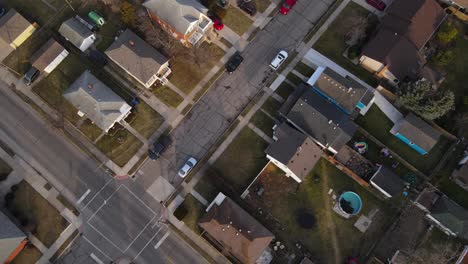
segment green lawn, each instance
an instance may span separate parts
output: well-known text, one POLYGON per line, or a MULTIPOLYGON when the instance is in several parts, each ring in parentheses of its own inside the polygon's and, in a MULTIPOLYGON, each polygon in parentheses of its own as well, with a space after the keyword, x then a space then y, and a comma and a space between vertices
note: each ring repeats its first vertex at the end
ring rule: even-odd
POLYGON ((134 107, 133 111, 134 111, 133 117, 129 124, 143 136, 148 139, 164 122, 164 118, 156 111, 152 108, 146 103, 140 100, 140 103, 134 107))
POLYGON ((6 179, 10 173, 11 173, 12 169, 6 162, 1 159, 0 160, 0 181, 6 180, 6 179))
POLYGON ((169 78, 171 82, 186 94, 190 93, 193 89, 205 76, 219 61, 224 56, 225 52, 215 44, 202 43, 199 47, 192 49, 193 56, 175 56, 170 62, 170 66, 173 72, 169 78))
POLYGON ((94 124, 92 122, 90 119, 86 119, 81 125, 78 129, 91 141, 94 142, 103 132, 101 129, 94 124))
POLYGON ((273 129, 272 129, 275 124, 275 121, 259 109, 252 117, 250 121, 252 123, 263 132, 268 136, 271 137, 273 136, 273 129))
POLYGON ((195 186, 194 189, 201 195, 209 202, 211 202, 216 196, 220 191, 219 190, 216 186, 212 183, 210 175, 204 175, 198 182, 195 186))
POLYGON ((102 52, 103 52, 114 42, 117 31, 121 28, 118 23, 119 22, 116 18, 116 17, 112 16, 111 19, 107 19, 105 24, 100 28, 99 33, 98 35, 101 37, 101 41, 96 45, 96 49, 102 52))
POLYGON ((302 83, 304 83, 304 81, 299 77, 295 74, 291 72, 286 76, 286 80, 287 79, 291 82, 296 85, 298 85, 302 83))
POLYGON ((17 219, 21 222, 24 227, 32 232, 46 247, 50 247, 68 225, 68 223, 53 206, 36 191, 34 189, 30 184, 23 180, 16 187, 18 188, 13 192, 13 196, 12 200, 8 202, 7 207, 17 219))
POLYGON ((290 84, 286 82, 282 82, 278 88, 277 88, 275 92, 279 95, 284 99, 286 100, 293 91, 294 91, 295 87, 290 84))
POLYGON ((35 246, 30 243, 28 243, 13 260, 10 264, 34 264, 41 258, 42 254, 35 246))
POLYGON ((364 117, 361 115, 354 121, 368 132, 378 139, 384 144, 395 152, 423 173, 429 174, 431 171, 442 157, 450 144, 450 142, 446 137, 441 136, 437 144, 433 147, 429 153, 425 155, 421 155, 390 133, 390 131, 394 124, 391 120, 387 118, 383 112, 375 105, 373 105, 364 117))
POLYGON ((240 36, 242 36, 249 28, 253 22, 246 14, 237 8, 232 6, 229 6, 226 11, 226 13, 222 19, 223 23, 232 30, 240 36))
POLYGON ((375 86, 377 81, 372 74, 360 66, 354 64, 341 55, 346 50, 347 46, 345 42, 345 37, 347 33, 351 31, 354 20, 366 17, 371 13, 354 2, 350 2, 346 7, 333 22, 327 30, 323 34, 318 41, 314 44, 313 48, 332 60, 358 77, 370 85, 375 86))
POLYGON ((176 108, 183 102, 184 98, 167 86, 163 85, 162 85, 152 88, 152 90, 153 94, 165 104, 171 107, 176 108))
POLYGON ((143 144, 142 142, 137 139, 137 138, 124 128, 117 124, 111 129, 111 130, 96 143, 96 147, 99 149, 116 164, 122 168, 138 150, 143 144))
POLYGON ((271 3, 269 0, 255 0, 256 7, 258 12, 263 13, 268 7, 271 3))
POLYGON ((297 71, 306 77, 309 77, 316 71, 311 67, 302 62, 300 62, 293 68, 297 71))
POLYGON ((267 161, 264 151, 269 144, 265 141, 249 128, 245 127, 223 153, 216 161, 213 166, 214 171, 227 182, 229 183, 236 192, 240 194, 250 183, 265 165, 267 161))
POLYGON ((380 237, 393 213, 388 207, 367 190, 322 158, 301 184, 297 185, 293 179, 287 178, 281 170, 274 166, 269 166, 261 177, 261 183, 265 190, 261 198, 252 198, 257 202, 252 204, 256 211, 260 207, 270 213, 271 217, 264 213, 263 216, 257 216, 261 221, 271 224, 275 228, 270 228, 280 241, 286 244, 290 251, 295 249, 295 243, 299 242, 314 255, 314 263, 335 263, 332 236, 335 232, 337 239, 337 244, 340 250, 342 259, 348 256, 357 256, 367 252, 380 237), (372 210, 378 208, 379 212, 366 234, 362 234, 353 226, 358 217, 352 218, 348 220, 341 217, 332 211, 327 211, 327 202, 332 206, 331 196, 327 194, 331 187, 336 194, 345 191, 353 191, 360 195, 363 202, 362 214, 367 214, 372 210), (297 220, 297 216, 305 212, 312 214, 315 219, 315 225, 310 229, 302 227, 297 220), (321 178, 318 183, 313 180, 317 177, 321 178), (335 225, 335 231, 330 225, 335 225))
POLYGON ((282 103, 272 97, 269 97, 261 107, 264 110, 268 113, 273 117, 278 117, 278 111, 279 109, 282 105, 282 103))
POLYGON ((205 206, 197 200, 189 193, 185 198, 184 202, 177 208, 174 214, 179 220, 185 223, 185 225, 192 229, 196 234, 201 234, 201 230, 198 226, 198 222, 200 218, 204 215, 205 211, 205 206), (182 213, 183 210, 187 213, 182 213))
POLYGON ((225 71, 224 67, 221 67, 216 74, 212 76, 204 86, 196 93, 194 97, 194 101, 197 102, 204 94, 216 81, 225 71))

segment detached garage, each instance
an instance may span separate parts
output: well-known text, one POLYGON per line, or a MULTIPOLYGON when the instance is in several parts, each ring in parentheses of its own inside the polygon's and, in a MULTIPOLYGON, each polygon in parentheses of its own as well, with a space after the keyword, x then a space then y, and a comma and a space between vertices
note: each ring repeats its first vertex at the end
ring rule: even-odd
POLYGON ((32 66, 41 72, 45 74, 49 74, 51 72, 68 56, 69 52, 62 46, 53 39, 50 39, 47 43, 43 45, 40 49, 33 54, 31 61, 32 66))

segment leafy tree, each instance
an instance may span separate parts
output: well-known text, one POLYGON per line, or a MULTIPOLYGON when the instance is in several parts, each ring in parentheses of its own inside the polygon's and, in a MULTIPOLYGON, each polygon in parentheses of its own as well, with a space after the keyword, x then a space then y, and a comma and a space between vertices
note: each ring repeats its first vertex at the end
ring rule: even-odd
POLYGON ((442 67, 444 67, 448 65, 452 62, 455 57, 455 55, 452 50, 443 50, 445 51, 440 51, 434 56, 433 60, 436 65, 442 67))
POLYGON ((451 42, 457 37, 458 33, 458 31, 456 27, 450 22, 446 23, 444 23, 437 34, 437 40, 443 44, 445 45, 450 43, 451 42))
POLYGON ((438 92, 434 91, 430 82, 424 79, 411 83, 407 83, 403 84, 398 93, 399 97, 397 103, 414 112, 426 119, 433 120, 443 116, 449 111, 453 109, 455 101, 454 95, 452 91, 438 92))
POLYGON ((134 25, 134 24, 136 20, 136 10, 134 6, 129 2, 127 1, 125 1, 121 3, 120 8, 120 13, 122 22, 127 25, 134 25))

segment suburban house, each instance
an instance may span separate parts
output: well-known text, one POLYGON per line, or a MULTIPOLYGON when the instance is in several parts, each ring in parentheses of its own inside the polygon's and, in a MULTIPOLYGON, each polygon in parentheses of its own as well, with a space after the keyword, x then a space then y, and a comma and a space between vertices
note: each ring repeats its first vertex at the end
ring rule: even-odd
POLYGON ((6 44, 15 49, 19 47, 23 43, 35 32, 38 27, 37 23, 32 23, 32 24, 28 21, 20 14, 13 9, 11 9, 0 18, 0 39, 6 44))
POLYGON ((460 161, 458 168, 452 173, 452 177, 453 181, 459 185, 459 186, 468 191, 468 156, 466 157, 460 161))
POLYGON ((91 31, 83 24, 75 18, 71 18, 63 22, 59 29, 59 33, 68 41, 72 43, 72 44, 83 52, 87 50, 96 40, 96 35, 91 31))
POLYGON ((85 71, 63 94, 64 98, 79 110, 78 115, 82 117, 85 116, 88 118, 101 129, 106 132, 113 127, 116 122, 119 122, 127 117, 131 111, 131 107, 108 87, 89 72, 89 71, 85 71))
POLYGON ((166 31, 175 38, 181 41, 186 47, 192 47, 200 44, 209 38, 213 31, 213 23, 207 15, 208 9, 196 0, 148 0, 143 3, 146 8, 151 19, 157 23, 166 31))
POLYGON ((405 187, 405 183, 401 180, 399 176, 384 166, 380 166, 374 174, 370 180, 370 184, 378 190, 388 198, 392 198, 392 197, 400 195, 403 191, 405 187))
POLYGON ((27 237, 4 213, 0 211, 0 263, 4 263, 7 264, 11 262, 21 251, 27 243, 27 237))
POLYGON ((169 59, 163 55, 135 34, 131 30, 127 29, 113 43, 105 52, 108 57, 114 62, 145 87, 150 88, 156 81, 167 82, 167 76, 171 73, 171 69, 169 67, 169 59))
POLYGON ((416 205, 421 209, 426 212, 426 217, 432 223, 448 235, 458 237, 467 240, 468 238, 468 212, 467 210, 450 199, 445 195, 437 190, 433 189, 425 189, 419 196, 415 202, 416 205))
POLYGON ((281 107, 279 111, 280 115, 284 117, 291 125, 303 133, 309 136, 320 146, 327 149, 335 154, 349 141, 357 130, 357 126, 354 122, 350 120, 349 115, 346 114, 334 104, 305 85, 300 84, 281 107))
POLYGON ((419 79, 421 74, 420 72, 426 62, 424 57, 421 52, 422 49, 433 35, 445 18, 446 14, 436 0, 395 0, 386 10, 386 15, 382 18, 380 26, 374 37, 368 42, 364 48, 360 58, 360 64, 368 70, 374 73, 379 77, 387 79, 390 83, 397 84, 402 81, 407 79, 412 80, 419 79))
POLYGON ((287 123, 282 123, 274 127, 273 143, 271 143, 265 151, 268 159, 285 172, 287 177, 293 178, 296 182, 300 183, 308 174, 313 168, 321 157, 322 153, 322 149, 309 137, 288 125, 287 123))
POLYGON ((53 39, 48 40, 42 47, 33 54, 30 61, 33 67, 43 73, 48 74, 54 70, 68 55, 69 53, 65 48, 53 39))
POLYGON ((372 101, 374 98, 374 92, 365 87, 349 76, 343 77, 336 72, 329 68, 319 66, 307 82, 312 88, 316 92, 328 100, 332 102, 340 109, 347 114, 353 113, 356 109, 363 110, 370 106, 372 101))
POLYGON ((205 231, 205 235, 209 241, 232 261, 235 263, 252 264, 256 262, 263 254, 269 254, 268 246, 274 238, 274 235, 232 200, 220 192, 206 210, 206 214, 200 219, 198 225, 205 231))
POLYGON ((411 113, 404 118, 395 123, 390 132, 406 144, 422 155, 427 154, 438 141, 441 133, 417 116, 411 113))

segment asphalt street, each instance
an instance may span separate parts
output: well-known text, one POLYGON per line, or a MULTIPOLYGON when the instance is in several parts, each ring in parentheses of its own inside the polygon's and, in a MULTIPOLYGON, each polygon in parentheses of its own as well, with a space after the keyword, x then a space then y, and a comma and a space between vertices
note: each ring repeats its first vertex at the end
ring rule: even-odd
POLYGON ((119 181, 106 174, 96 162, 71 143, 20 98, 11 91, 4 82, 0 80, 0 110, 2 114, 0 121, 0 140, 7 145, 19 156, 31 165, 56 188, 78 207, 83 224, 80 228, 82 235, 73 244, 69 253, 57 262, 78 264, 85 263, 95 263, 94 257, 105 263, 121 259, 135 260, 136 263, 207 263, 202 257, 179 237, 175 234, 168 233, 169 229, 161 222, 163 213, 161 205, 142 188, 132 181, 119 181))
POLYGON ((165 151, 160 159, 156 161, 148 160, 137 174, 137 181, 146 186, 151 186, 157 177, 163 177, 174 185, 178 185, 183 180, 175 174, 190 156, 199 160, 204 156, 226 130, 231 122, 239 115, 253 97, 265 86, 265 82, 271 77, 272 73, 268 65, 277 53, 281 50, 285 50, 290 53, 299 46, 305 36, 333 2, 333 0, 309 0, 307 1, 299 1, 287 15, 277 14, 267 26, 261 31, 257 35, 241 54, 245 58, 240 67, 231 75, 223 74, 218 80, 192 109, 185 118, 171 133, 172 145, 165 151))

